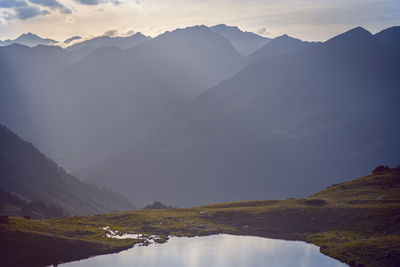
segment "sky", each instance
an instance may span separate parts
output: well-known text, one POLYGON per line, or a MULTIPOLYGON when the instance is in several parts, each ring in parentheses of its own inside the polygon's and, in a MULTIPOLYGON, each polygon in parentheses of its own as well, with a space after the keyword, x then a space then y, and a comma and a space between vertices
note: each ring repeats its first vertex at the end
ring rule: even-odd
POLYGON ((76 35, 86 38, 104 35, 115 36, 126 36, 138 32, 154 37, 163 32, 195 25, 206 25, 210 26, 222 23, 238 27, 243 30, 253 32, 268 37, 274 37, 285 34, 305 40, 323 41, 354 27, 361 26, 374 33, 391 26, 400 25, 400 0, 224 0, 0 0, 0 40, 14 39, 23 33, 32 32, 41 36, 61 41, 76 35))

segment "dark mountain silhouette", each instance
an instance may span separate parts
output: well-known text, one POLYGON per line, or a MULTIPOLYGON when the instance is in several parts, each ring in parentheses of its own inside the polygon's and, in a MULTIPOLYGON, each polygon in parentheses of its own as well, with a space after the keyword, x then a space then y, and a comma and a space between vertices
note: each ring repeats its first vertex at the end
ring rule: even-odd
POLYGON ((274 40, 246 59, 256 58, 245 70, 246 60, 234 49, 232 40, 204 26, 197 26, 166 33, 127 50, 106 46, 95 49, 88 47, 72 50, 46 46, 28 47, 17 44, 0 48, 0 121, 62 165, 77 172, 78 176, 112 188, 127 195, 141 207, 155 199, 178 206, 243 199, 303 196, 328 184, 340 182, 342 177, 361 175, 372 165, 397 163, 399 159, 398 92, 399 27, 392 27, 374 35, 361 28, 356 28, 322 43, 306 43, 284 36, 274 40))
POLYGON ((316 42, 309 42, 303 41, 299 39, 293 38, 285 34, 285 35, 280 36, 273 39, 262 47, 257 50, 246 58, 247 64, 249 65, 261 60, 267 58, 280 55, 295 53, 301 50, 311 46, 317 44, 316 42))
POLYGON ((395 48, 400 46, 400 26, 395 26, 384 30, 376 34, 375 35, 375 36, 379 41, 385 45, 395 48))
MULTIPOLYGON (((26 200, 45 203, 49 205, 60 207, 68 214, 90 214, 132 209, 135 207, 127 199, 118 194, 108 190, 84 183, 67 172, 41 153, 31 144, 24 141, 0 124, 0 187, 17 194, 26 200)), ((17 203, 14 207, 21 208, 26 205, 22 203, 17 203)), ((40 211, 43 213, 48 209, 45 208, 40 211)))
POLYGON ((108 185, 142 205, 154 199, 180 206, 243 199, 281 198, 306 195, 318 188, 341 181, 350 176, 358 176, 368 171, 371 165, 387 164, 392 165, 398 162, 400 157, 400 128, 398 121, 400 92, 399 87, 398 63, 400 59, 399 47, 390 48, 363 28, 356 28, 320 44, 317 44, 293 54, 270 57, 256 63, 196 98, 168 119, 160 123, 128 150, 77 172, 97 184, 108 185), (115 178, 111 181, 107 178, 111 175, 115 178))
POLYGON ((150 40, 152 38, 141 33, 137 33, 128 37, 114 37, 104 36, 98 37, 77 43, 74 44, 68 47, 67 50, 76 50, 84 48, 89 48, 93 51, 98 48, 106 46, 113 46, 117 47, 121 49, 125 49, 132 48, 141 44, 146 41, 150 40))
POLYGON ((8 39, 4 41, 0 41, 0 46, 7 46, 13 44, 20 44, 32 47, 39 45, 53 45, 59 42, 57 41, 52 39, 46 38, 42 38, 39 36, 35 34, 29 32, 21 35, 17 38, 13 40, 8 39))
POLYGON ((251 32, 245 32, 241 31, 238 27, 232 26, 228 26, 224 24, 218 24, 209 28, 215 33, 219 34, 229 40, 233 46, 241 55, 245 56, 249 55, 263 46, 268 43, 272 39, 255 34, 251 32))
MULTIPOLYGON (((36 145, 45 153, 70 170, 78 169, 111 153, 123 150, 140 134, 161 118, 174 111, 189 100, 237 72, 242 67, 243 59, 226 39, 203 26, 199 26, 168 32, 131 49, 124 50, 114 47, 103 47, 96 50, 85 58, 58 71, 38 88, 32 96, 23 92, 24 97, 7 109, 6 125, 19 134, 36 145)), ((64 53, 79 52, 75 51, 64 50, 64 53)))

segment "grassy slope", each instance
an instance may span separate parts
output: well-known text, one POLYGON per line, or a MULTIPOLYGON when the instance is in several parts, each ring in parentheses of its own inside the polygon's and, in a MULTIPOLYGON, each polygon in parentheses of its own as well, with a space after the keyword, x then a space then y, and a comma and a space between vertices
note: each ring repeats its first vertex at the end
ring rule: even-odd
POLYGON ((227 233, 243 235, 251 235, 308 241, 321 247, 321 252, 354 266, 400 266, 400 171, 393 171, 364 177, 348 182, 330 187, 305 199, 272 200, 260 201, 234 202, 184 209, 162 210, 143 210, 82 217, 71 217, 49 220, 29 220, 12 217, 9 224, 0 224, 0 235, 2 247, 0 251, 1 261, 16 265, 26 262, 42 265, 83 258, 93 255, 111 253, 130 247, 139 240, 111 240, 105 237, 101 227, 108 226, 115 230, 130 233, 156 233, 166 237, 171 234, 181 236, 208 235, 218 233, 227 233))

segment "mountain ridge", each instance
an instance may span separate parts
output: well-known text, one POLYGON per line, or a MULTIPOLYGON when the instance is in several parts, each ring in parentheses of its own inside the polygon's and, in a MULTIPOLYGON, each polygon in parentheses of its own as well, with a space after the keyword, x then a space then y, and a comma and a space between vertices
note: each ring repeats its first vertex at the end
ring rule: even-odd
POLYGON ((219 34, 229 40, 233 46, 241 55, 246 57, 260 48, 271 40, 270 38, 264 37, 251 32, 242 31, 238 27, 234 26, 228 26, 224 24, 219 24, 214 26, 208 27, 213 31, 219 34))
MULTIPOLYGON (((339 182, 345 173, 357 176, 369 166, 388 159, 390 165, 400 157, 397 151, 400 145, 395 136, 400 130, 395 124, 397 114, 395 101, 399 96, 396 84, 400 83, 396 70, 396 60, 400 55, 399 51, 385 48, 370 35, 362 33, 369 41, 361 48, 351 45, 346 47, 340 39, 312 46, 293 54, 277 56, 261 60, 202 94, 190 102, 172 117, 156 127, 124 153, 112 156, 95 166, 77 172, 82 177, 98 184, 109 184, 101 175, 110 171, 120 177, 121 183, 114 184, 114 189, 118 191, 132 183, 145 192, 154 192, 154 197, 135 194, 137 204, 146 197, 151 201, 157 196, 157 200, 179 206, 198 204, 205 200, 212 202, 227 201, 239 196, 244 199, 257 195, 261 198, 267 194, 271 198, 289 197, 278 193, 284 191, 295 196, 301 196, 299 192, 310 192, 314 186, 322 186, 326 182, 339 182), (318 172, 328 171, 324 181, 318 179, 318 172), (283 163, 291 165, 290 169, 282 167, 283 163), (141 166, 157 166, 150 170, 141 166), (319 162, 313 169, 307 168, 315 163, 319 162), (286 188, 287 183, 291 183, 290 188, 286 188)), ((359 43, 359 30, 346 34, 351 44, 359 43)))
POLYGON ((153 38, 150 37, 143 34, 139 32, 130 36, 124 37, 119 37, 101 36, 79 42, 75 42, 75 43, 67 47, 66 49, 72 51, 84 48, 89 48, 93 51, 98 48, 105 46, 115 46, 121 49, 127 49, 132 48, 142 43, 153 38))
MULTIPOLYGON (((50 156, 61 162, 69 169, 75 169, 73 165, 79 165, 111 151, 125 148, 127 143, 143 130, 149 127, 162 116, 173 111, 185 102, 239 70, 244 59, 226 39, 206 28, 196 27, 164 34, 143 43, 133 48, 122 50, 110 47, 99 48, 80 60, 59 70, 37 89, 40 93, 32 96, 29 107, 33 109, 25 114, 30 117, 43 118, 30 128, 26 129, 28 123, 22 123, 22 119, 12 121, 14 129, 35 130, 32 141, 50 156), (64 131, 66 125, 71 125, 69 132, 64 131), (56 113, 63 121, 53 117, 56 113), (94 132, 90 127, 97 127, 94 132), (61 154, 55 148, 61 149, 61 154), (68 157, 69 163, 64 159, 68 157)), ((24 132, 24 137, 32 134, 24 132)))
POLYGON ((309 42, 298 39, 291 37, 286 34, 277 37, 272 39, 266 44, 251 54, 246 58, 247 66, 249 66, 252 64, 265 59, 276 56, 289 54, 293 54, 314 45, 319 44, 319 42, 309 42))
POLYGON ((9 191, 15 193, 30 201, 40 201, 50 205, 55 205, 63 208, 66 214, 91 214, 108 212, 120 210, 134 209, 134 205, 125 198, 118 194, 108 190, 84 183, 67 172, 40 152, 31 144, 24 141, 5 127, 0 124, 0 169, 1 175, 0 186, 9 191))
POLYGON ((39 36, 30 32, 22 34, 20 36, 13 40, 8 39, 8 40, 0 41, 0 46, 5 46, 10 45, 16 43, 32 47, 39 45, 50 45, 58 43, 58 41, 48 38, 42 38, 39 36))

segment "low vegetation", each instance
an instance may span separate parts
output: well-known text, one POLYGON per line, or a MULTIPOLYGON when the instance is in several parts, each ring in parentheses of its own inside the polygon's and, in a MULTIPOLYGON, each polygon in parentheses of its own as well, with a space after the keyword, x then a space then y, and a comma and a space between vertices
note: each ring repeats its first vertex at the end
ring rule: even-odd
POLYGON ((331 186, 305 199, 298 199, 233 202, 181 209, 140 210, 100 215, 67 217, 48 220, 32 220, 21 218, 10 217, 8 222, 0 223, 0 237, 2 241, 1 258, 10 265, 46 265, 85 258, 89 256, 116 252, 133 246, 140 243, 146 245, 143 239, 113 239, 106 237, 104 227, 124 233, 139 233, 147 235, 156 234, 161 237, 158 242, 166 242, 169 235, 182 236, 197 236, 224 233, 240 235, 250 235, 310 242, 320 247, 323 253, 353 266, 400 266, 400 168, 390 169, 391 168, 348 182, 331 186))
POLYGON ((6 214, 14 216, 22 216, 39 219, 57 217, 63 216, 64 212, 62 208, 51 204, 47 204, 41 201, 28 201, 0 187, 0 214, 6 214))

